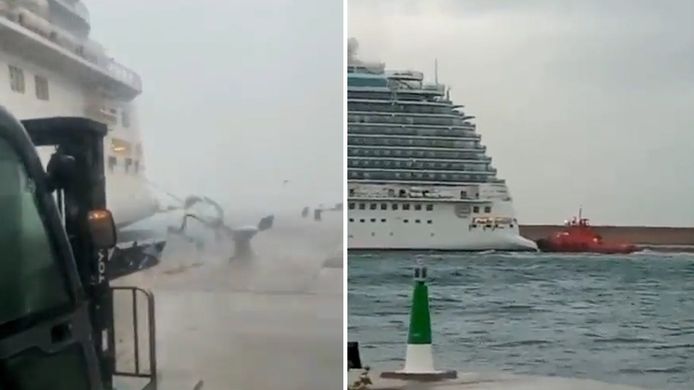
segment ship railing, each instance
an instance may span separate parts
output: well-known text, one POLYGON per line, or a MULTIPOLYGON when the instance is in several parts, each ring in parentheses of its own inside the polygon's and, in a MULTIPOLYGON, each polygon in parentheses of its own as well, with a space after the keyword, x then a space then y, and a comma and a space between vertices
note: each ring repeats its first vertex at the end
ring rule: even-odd
POLYGON ((138 74, 112 59, 105 56, 103 50, 94 47, 96 43, 54 24, 28 9, 23 7, 16 7, 4 5, 0 1, 0 16, 26 29, 57 46, 64 51, 76 56, 107 74, 114 79, 139 92, 142 88, 142 81, 138 74))
POLYGON ((114 78, 121 82, 126 84, 139 91, 143 90, 142 89, 142 84, 141 77, 135 72, 131 70, 125 66, 112 59, 106 64, 106 71, 114 78))

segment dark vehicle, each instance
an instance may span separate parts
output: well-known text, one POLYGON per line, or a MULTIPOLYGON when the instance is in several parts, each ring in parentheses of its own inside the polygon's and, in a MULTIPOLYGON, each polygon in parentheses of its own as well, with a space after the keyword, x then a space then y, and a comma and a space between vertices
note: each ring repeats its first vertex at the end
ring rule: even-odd
MULTIPOLYGON (((152 294, 134 287, 110 288, 108 273, 109 252, 116 245, 116 231, 111 213, 106 209, 104 173, 103 138, 107 130, 105 125, 83 118, 54 118, 18 121, 0 106, 0 390, 92 390, 113 388, 113 378, 120 375, 145 378, 147 382, 145 389, 156 389, 156 358, 154 340, 154 302, 152 294), (148 304, 149 344, 149 371, 143 372, 138 361, 140 353, 135 345, 135 372, 121 372, 116 369, 113 296, 116 291, 136 296, 145 295, 148 304), (52 146, 55 150, 45 171, 35 147, 52 146)), ((133 305, 133 319, 137 322, 137 307, 133 305)))

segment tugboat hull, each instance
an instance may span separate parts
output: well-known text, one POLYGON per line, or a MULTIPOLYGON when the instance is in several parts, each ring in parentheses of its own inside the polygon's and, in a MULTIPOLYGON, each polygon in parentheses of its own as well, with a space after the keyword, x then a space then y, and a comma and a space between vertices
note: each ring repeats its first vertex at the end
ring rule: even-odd
POLYGON ((610 254, 629 254, 640 250, 635 245, 625 244, 593 244, 582 242, 556 242, 549 239, 541 239, 536 241, 538 248, 541 252, 564 253, 587 253, 610 254))
POLYGON ((566 226, 563 230, 556 232, 550 236, 536 241, 539 250, 543 252, 570 253, 587 253, 610 254, 627 254, 635 252, 639 250, 637 246, 629 243, 611 242, 607 242, 591 228, 587 218, 582 218, 580 210, 579 212, 579 218, 574 217, 571 222, 566 222, 566 226))

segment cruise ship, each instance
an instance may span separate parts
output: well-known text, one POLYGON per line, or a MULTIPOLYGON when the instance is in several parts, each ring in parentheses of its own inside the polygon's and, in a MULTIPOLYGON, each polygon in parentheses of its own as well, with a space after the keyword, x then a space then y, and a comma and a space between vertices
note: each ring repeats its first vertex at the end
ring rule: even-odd
POLYGON ((425 82, 423 73, 418 71, 388 71, 383 63, 367 63, 357 59, 355 41, 350 41, 348 70, 348 249, 466 250, 473 251, 495 250, 512 251, 537 251, 535 243, 520 236, 511 196, 504 180, 498 178, 471 116, 465 114, 461 106, 451 101, 449 91, 444 84, 425 82))
MULTIPOLYGON (((88 10, 80 0, 0 0, 0 103, 19 119, 75 116, 89 118, 106 124, 109 130, 104 144, 108 204, 119 228, 126 226, 155 214, 160 208, 144 177, 145 165, 135 102, 142 89, 140 77, 136 73, 112 59, 101 45, 90 38, 90 20, 88 10)), ((50 155, 51 150, 38 150, 45 163, 50 155)))

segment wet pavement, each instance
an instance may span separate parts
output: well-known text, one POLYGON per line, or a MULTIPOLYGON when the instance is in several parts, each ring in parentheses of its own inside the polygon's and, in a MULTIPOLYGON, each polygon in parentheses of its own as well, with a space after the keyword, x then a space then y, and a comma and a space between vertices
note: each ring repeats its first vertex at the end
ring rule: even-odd
MULTIPOLYGON (((176 236, 171 236, 159 266, 116 281, 114 285, 135 285, 151 290, 156 298, 157 358, 161 389, 208 389, 334 389, 342 386, 342 269, 333 257, 341 251, 342 225, 339 218, 318 223, 309 219, 277 220, 272 230, 260 233, 252 242, 257 256, 251 260, 229 260, 234 247, 230 242, 207 240, 209 245, 200 250, 176 236)), ((119 370, 130 370, 134 368, 131 303, 130 296, 120 295, 115 297, 117 354, 119 370)), ((138 302, 138 334, 141 351, 140 368, 146 371, 149 362, 146 356, 147 328, 144 299, 138 302)), ((119 381, 120 388, 131 388, 137 381, 119 381)))

